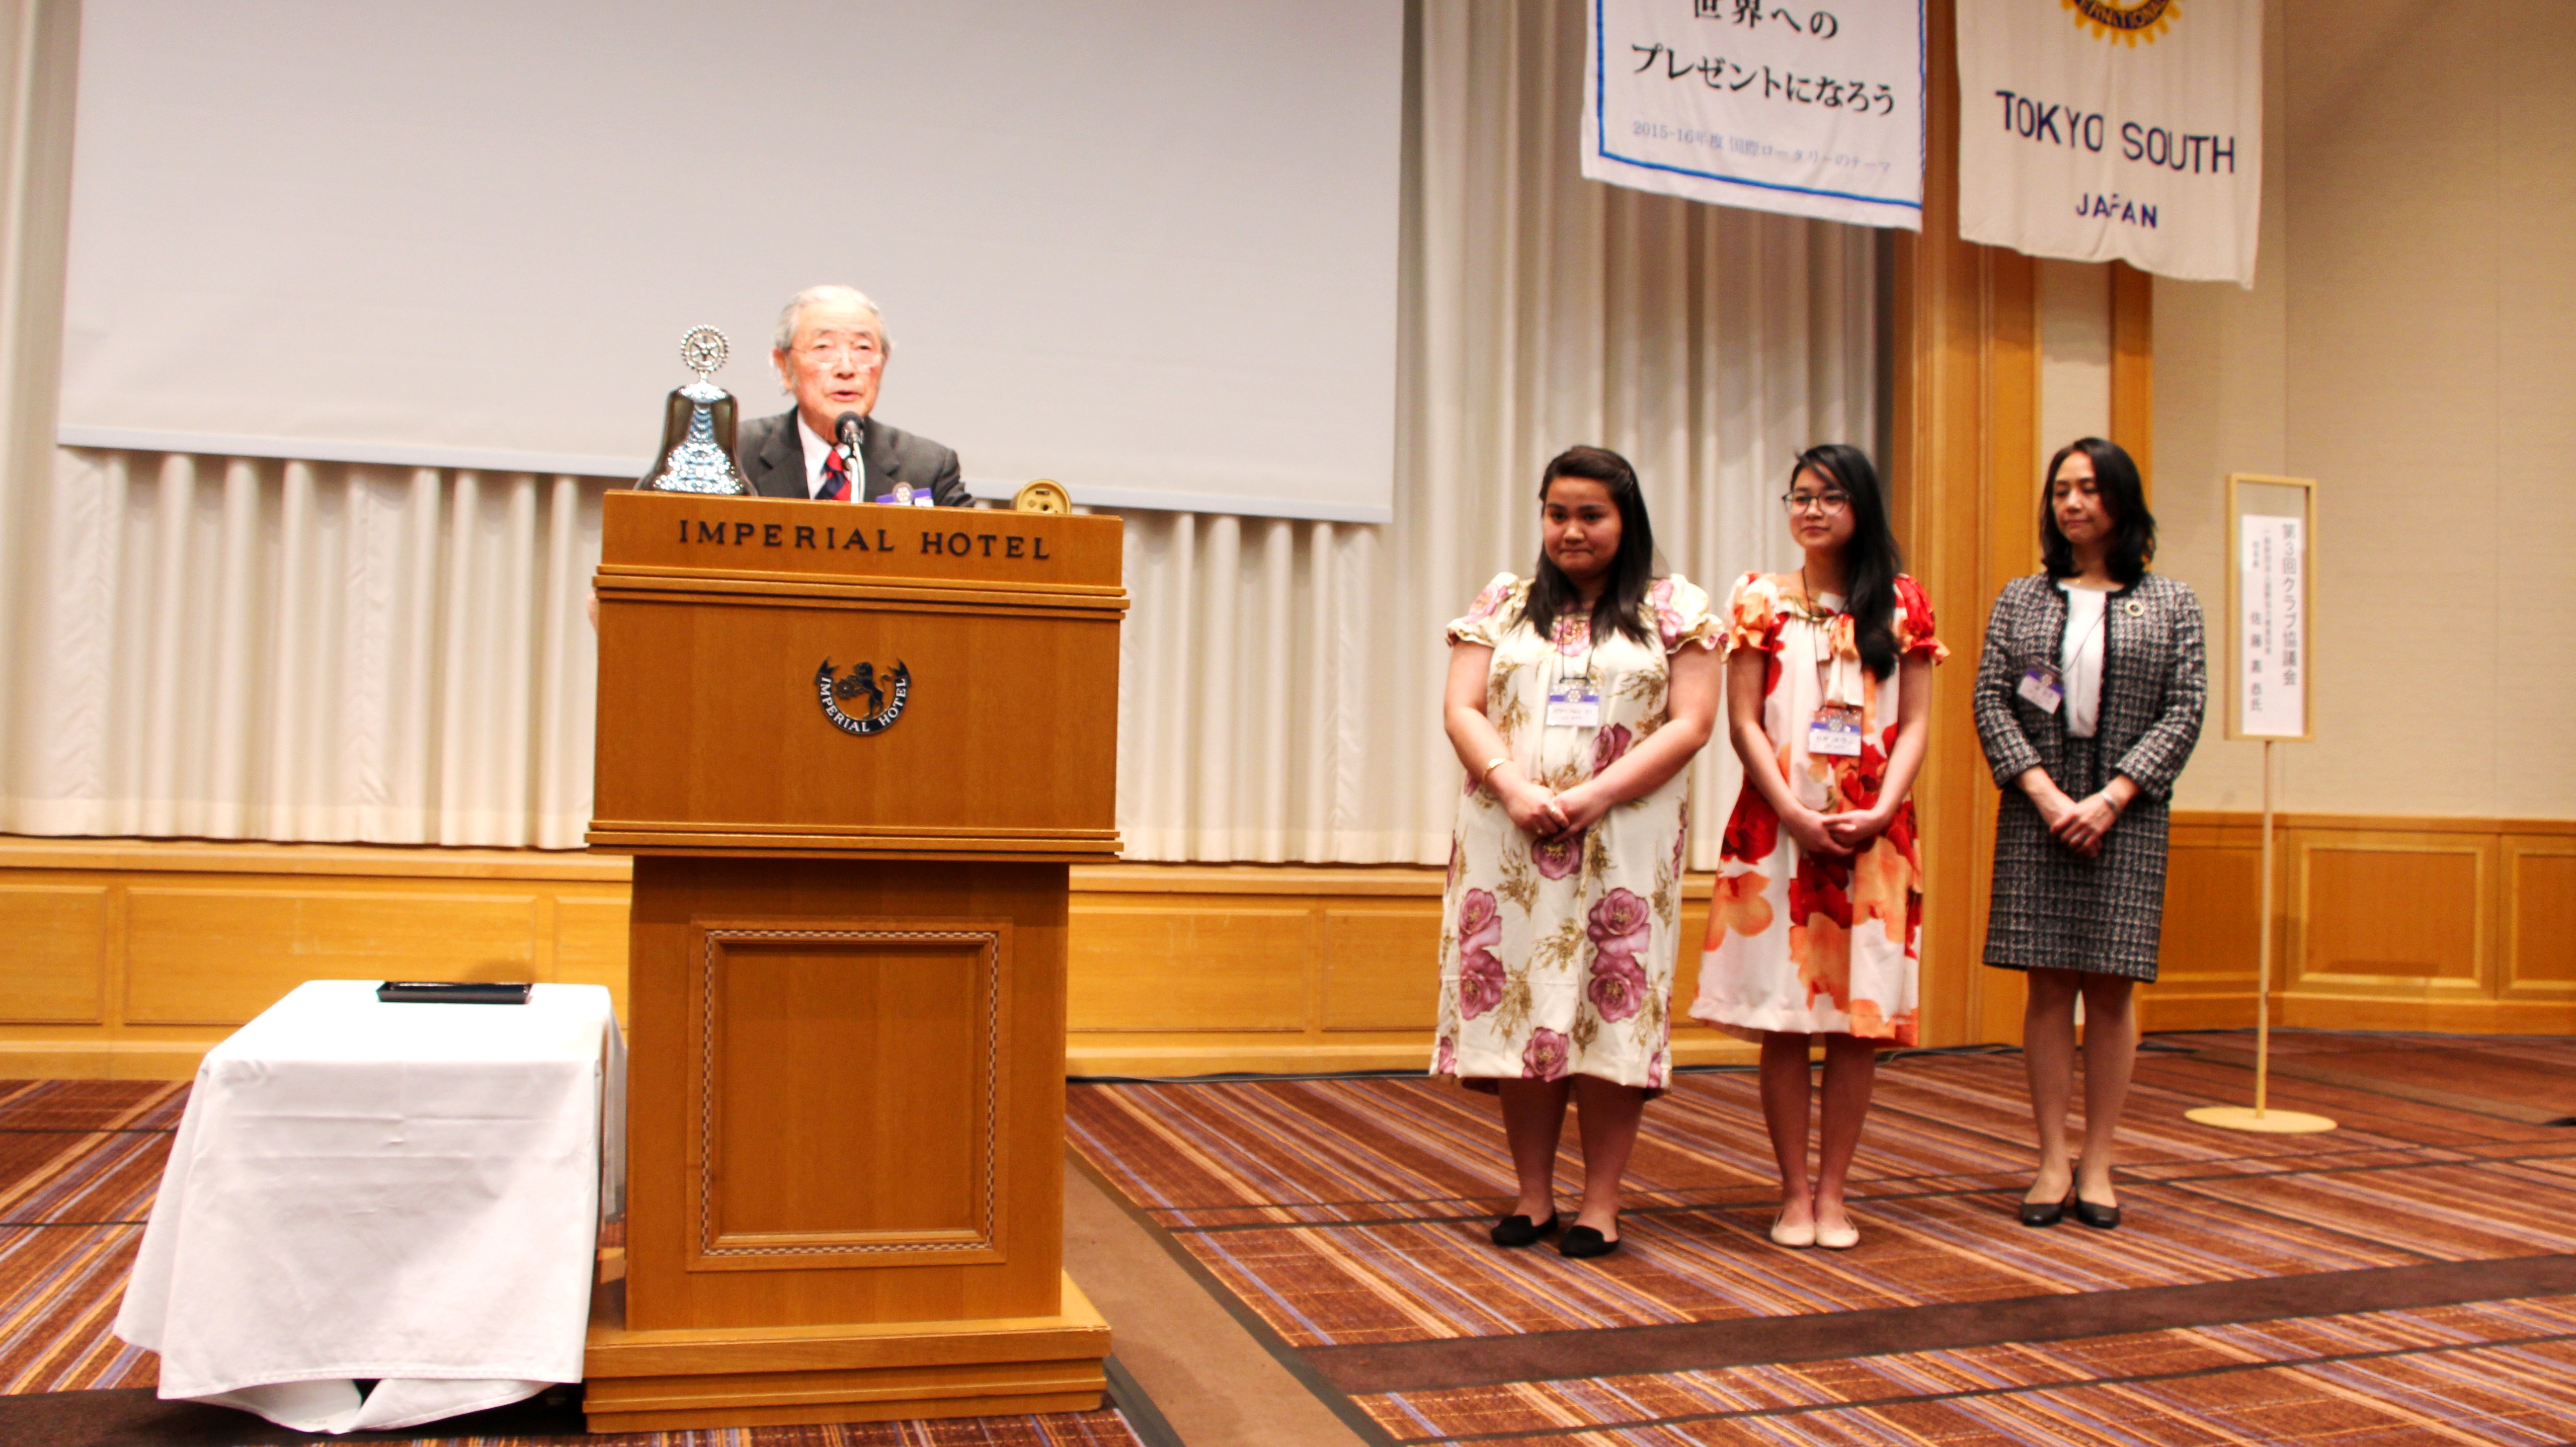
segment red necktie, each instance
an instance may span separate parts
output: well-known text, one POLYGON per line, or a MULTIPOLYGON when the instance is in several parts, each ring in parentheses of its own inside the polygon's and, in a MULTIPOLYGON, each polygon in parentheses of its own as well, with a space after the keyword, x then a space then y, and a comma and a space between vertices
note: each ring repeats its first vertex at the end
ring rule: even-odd
POLYGON ((822 485, 818 496, 819 500, 834 501, 847 501, 850 497, 850 481, 841 449, 836 446, 827 452, 822 471, 822 485))

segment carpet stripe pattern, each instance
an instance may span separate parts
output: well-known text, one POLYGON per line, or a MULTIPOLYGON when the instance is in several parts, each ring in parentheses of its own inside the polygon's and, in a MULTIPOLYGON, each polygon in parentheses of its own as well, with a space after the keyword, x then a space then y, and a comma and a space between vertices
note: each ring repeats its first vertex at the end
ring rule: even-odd
MULTIPOLYGON (((1776 1188, 1752 1075, 1689 1073, 1646 1113, 1618 1255, 1593 1263, 1491 1248, 1483 1232, 1509 1201, 1511 1176, 1493 1100, 1419 1077, 1075 1086, 1069 1132, 1081 1156, 1262 1332, 1390 1442, 2336 1442, 2558 1443, 2576 1439, 2576 1274, 2576 1130, 2542 1122, 2576 1113, 2576 1042, 2279 1033, 2301 1078, 2274 1077, 2274 1104, 2334 1116, 2343 1128, 2320 1136, 2244 1136, 2189 1124, 2184 1109, 2247 1098, 2246 1035, 2212 1031, 2150 1040, 2123 1123, 2122 1230, 2021 1229, 2012 1212, 2036 1162, 2018 1057, 1916 1054, 1886 1064, 1852 1183, 1863 1246, 1848 1253, 1778 1251, 1766 1241, 1776 1188), (2048 1301, 2080 1298, 2085 1336, 2003 1341, 1953 1324, 2044 1319, 2048 1301), (1821 1361, 1766 1348, 1765 1320, 1817 1329, 1777 1332, 1779 1342, 1828 1340, 1849 1322, 1849 1347, 1821 1361)), ((1559 1202, 1576 1199, 1581 1166, 1568 1149, 1559 1202)))
MULTIPOLYGON (((267 1424, 219 1409, 160 1403, 144 1391, 157 1383, 157 1358, 115 1339, 111 1328, 188 1091, 180 1082, 0 1081, 0 1441, 157 1440, 197 1442, 229 1420, 264 1429, 267 1424)), ((969 1419, 577 1437, 590 1447, 1138 1447, 1138 1440, 1118 1411, 1100 1411, 969 1419)), ((424 1437, 417 1440, 501 1447, 557 1437, 424 1437)), ((576 1433, 580 1418, 567 1410, 554 1418, 576 1433)), ((271 1428, 259 1440, 286 1440, 271 1428)))

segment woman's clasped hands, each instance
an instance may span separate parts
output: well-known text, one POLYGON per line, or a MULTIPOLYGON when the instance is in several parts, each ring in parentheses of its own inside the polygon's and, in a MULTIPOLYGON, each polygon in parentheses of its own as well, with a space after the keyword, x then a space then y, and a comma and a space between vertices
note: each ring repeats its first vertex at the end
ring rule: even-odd
POLYGON ((1615 800, 1594 780, 1576 784, 1560 792, 1521 777, 1515 768, 1508 780, 1498 772, 1494 781, 1508 814, 1515 826, 1536 840, 1552 840, 1585 830, 1607 813, 1615 800))
POLYGON ((2070 797, 2051 783, 2030 793, 2051 835, 2081 857, 2092 858, 2099 854, 2105 839, 2120 817, 2121 807, 2105 790, 2079 800, 2070 797))
POLYGON ((1861 850, 1888 828, 1894 817, 1895 810, 1878 808, 1850 810, 1828 814, 1800 807, 1783 816, 1782 825, 1804 852, 1826 858, 1847 858, 1861 850))

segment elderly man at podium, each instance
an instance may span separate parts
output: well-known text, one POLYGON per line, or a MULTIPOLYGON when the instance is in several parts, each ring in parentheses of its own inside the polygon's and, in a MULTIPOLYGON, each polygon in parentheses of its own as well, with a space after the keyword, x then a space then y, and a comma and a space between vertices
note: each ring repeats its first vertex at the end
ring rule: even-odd
POLYGON ((891 347, 880 310, 865 294, 844 285, 820 285, 802 291, 783 308, 773 338, 773 362, 796 405, 785 413, 744 423, 736 450, 740 468, 759 495, 783 499, 963 507, 971 504, 954 450, 872 418, 891 347))

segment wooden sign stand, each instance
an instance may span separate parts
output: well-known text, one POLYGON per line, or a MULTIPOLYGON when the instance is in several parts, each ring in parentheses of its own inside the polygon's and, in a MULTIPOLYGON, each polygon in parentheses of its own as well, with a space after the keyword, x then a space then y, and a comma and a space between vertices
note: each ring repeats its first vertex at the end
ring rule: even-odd
MULTIPOLYGON (((2305 741, 2313 737, 2311 674, 2308 657, 2310 581, 2313 572, 2314 480, 2231 473, 2227 480, 2229 541, 2227 625, 2229 629, 2226 738, 2262 741, 2261 840, 2258 927, 2257 1047, 2254 1106, 2208 1106, 2186 1111, 2188 1120, 2218 1128, 2261 1133, 2312 1133, 2336 1129, 2334 1120, 2313 1114, 2268 1109, 2268 1076, 2273 952, 2275 744, 2285 741, 2305 741), (2297 491, 2300 523, 2293 650, 2298 662, 2298 731, 2289 733, 2271 719, 2249 721, 2245 644, 2247 599, 2240 594, 2247 562, 2243 532, 2245 486, 2297 491)), ((2288 512, 2264 511, 2253 516, 2288 517, 2288 512)), ((2272 617, 2265 626, 2278 629, 2280 619, 2272 617)))
POLYGON ((1061 1269, 1068 864, 1113 858, 1122 524, 1114 518, 616 492, 606 498, 601 562, 594 849, 636 855, 631 921, 627 1262, 622 1294, 604 1293, 587 1342, 585 1409, 592 1432, 636 1432, 1093 1409, 1102 1401, 1109 1329, 1061 1269))

